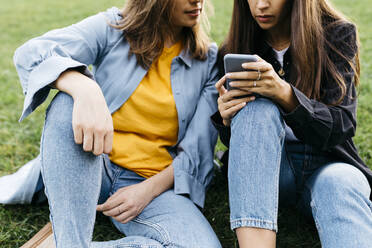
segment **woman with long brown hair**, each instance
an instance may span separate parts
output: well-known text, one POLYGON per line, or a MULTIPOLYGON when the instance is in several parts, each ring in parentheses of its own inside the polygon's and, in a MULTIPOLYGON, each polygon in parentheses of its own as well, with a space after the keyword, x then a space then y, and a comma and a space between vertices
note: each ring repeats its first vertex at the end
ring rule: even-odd
POLYGON ((51 31, 26 43, 16 51, 14 59, 26 97, 22 119, 32 112, 46 97, 52 87, 60 91, 48 107, 41 143, 39 162, 42 172, 42 179, 36 188, 40 189, 44 183, 50 209, 55 243, 57 248, 69 247, 220 247, 220 243, 208 222, 198 208, 204 205, 205 191, 212 177, 214 146, 218 135, 208 117, 217 110, 217 92, 214 86, 217 80, 217 70, 215 66, 217 47, 209 41, 205 28, 201 23, 206 21, 203 0, 128 0, 123 10, 113 8, 66 28, 51 31), (107 242, 91 242, 96 210, 109 217, 120 232, 127 236, 123 239, 107 242), (88 68, 89 64, 93 66, 93 73, 88 68))
POLYGON ((356 127, 356 87, 359 81, 359 47, 356 27, 332 8, 327 0, 235 0, 230 31, 220 50, 220 71, 224 72, 222 60, 226 53, 245 54, 256 54, 257 62, 242 63, 242 72, 227 73, 216 85, 220 95, 218 102, 219 111, 212 117, 223 141, 230 148, 228 174, 231 217, 231 228, 235 230, 241 247, 275 247, 277 226, 278 206, 297 206, 299 210, 314 219, 323 247, 370 247, 372 243, 372 204, 370 200, 372 173, 359 157, 352 140, 356 127), (224 85, 227 77, 234 88, 228 91, 224 85))

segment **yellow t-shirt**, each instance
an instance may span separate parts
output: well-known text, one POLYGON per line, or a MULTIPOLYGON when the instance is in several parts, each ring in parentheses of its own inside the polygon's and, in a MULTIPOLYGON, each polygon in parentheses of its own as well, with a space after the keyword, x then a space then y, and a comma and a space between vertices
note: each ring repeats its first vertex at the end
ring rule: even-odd
POLYGON ((169 48, 165 48, 157 61, 153 63, 146 75, 132 95, 123 106, 112 115, 114 128, 113 148, 110 154, 110 160, 118 165, 133 171, 142 176, 148 178, 160 172, 172 163, 172 158, 165 147, 176 145, 178 134, 178 117, 175 103, 172 92, 170 76, 171 70, 171 64, 174 57, 178 56, 182 48, 182 43, 180 42, 169 48))

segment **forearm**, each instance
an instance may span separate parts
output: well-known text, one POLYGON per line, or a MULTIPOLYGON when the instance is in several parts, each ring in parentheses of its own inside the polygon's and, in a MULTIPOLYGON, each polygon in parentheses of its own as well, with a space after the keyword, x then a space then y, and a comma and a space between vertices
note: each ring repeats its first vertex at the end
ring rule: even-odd
POLYGON ((154 198, 166 191, 172 187, 174 183, 174 169, 172 165, 169 165, 168 167, 159 173, 145 180, 143 183, 148 185, 149 190, 150 189, 151 193, 154 198))
POLYGON ((73 70, 68 70, 64 72, 59 76, 59 77, 51 86, 59 90, 68 94, 76 100, 77 96, 78 97, 84 93, 95 91, 96 92, 100 92, 99 87, 93 80, 81 73, 77 71, 73 70))
POLYGON ((293 111, 299 104, 299 103, 289 83, 282 81, 281 88, 281 94, 275 100, 284 110, 285 112, 289 113, 293 111))

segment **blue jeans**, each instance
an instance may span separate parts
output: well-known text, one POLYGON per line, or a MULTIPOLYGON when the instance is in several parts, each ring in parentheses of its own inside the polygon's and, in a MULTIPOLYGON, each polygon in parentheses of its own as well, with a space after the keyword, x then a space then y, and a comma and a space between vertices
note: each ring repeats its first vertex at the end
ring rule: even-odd
POLYGON ((53 225, 54 236, 57 248, 118 247, 149 247, 153 248, 164 247, 221 247, 219 241, 207 220, 195 205, 187 197, 175 194, 173 189, 166 191, 153 200, 138 217, 126 224, 120 223, 112 219, 116 228, 127 236, 121 239, 105 242, 91 242, 95 219, 97 202, 102 203, 111 195, 119 189, 134 184, 139 183, 146 179, 133 172, 120 167, 110 162, 106 155, 96 156, 88 152, 84 152, 81 145, 75 144, 72 127, 72 117, 73 101, 71 97, 63 93, 59 93, 48 108, 41 144, 42 168, 42 173, 51 213, 50 217, 53 225))
POLYGON ((322 247, 351 247, 366 248, 372 246, 372 204, 369 198, 371 190, 366 177, 356 168, 349 164, 332 160, 322 152, 308 145, 285 142, 285 124, 276 105, 267 99, 259 98, 250 103, 233 118, 230 145, 228 180, 231 217, 231 228, 248 227, 260 228, 277 231, 278 206, 296 205, 301 212, 314 218, 321 242, 322 247))

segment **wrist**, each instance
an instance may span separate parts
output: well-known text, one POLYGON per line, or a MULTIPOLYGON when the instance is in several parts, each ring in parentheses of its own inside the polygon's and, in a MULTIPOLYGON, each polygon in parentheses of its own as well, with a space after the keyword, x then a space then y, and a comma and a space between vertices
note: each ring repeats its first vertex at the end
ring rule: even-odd
POLYGON ((278 99, 277 101, 282 108, 287 112, 292 112, 296 107, 299 104, 296 97, 295 96, 292 88, 290 84, 283 80, 282 81, 281 88, 280 92, 282 92, 282 94, 280 94, 278 99))
POLYGON ((173 186, 174 182, 174 178, 173 174, 174 174, 173 166, 169 165, 168 167, 157 174, 141 182, 145 188, 146 191, 152 198, 153 199, 169 189, 173 186))
POLYGON ((161 193, 157 192, 157 188, 155 184, 154 186, 153 180, 152 182, 151 178, 149 178, 145 180, 141 182, 141 183, 145 189, 145 192, 146 190, 148 196, 152 199, 153 199, 159 195, 161 193))
POLYGON ((84 75, 79 72, 72 70, 68 70, 63 72, 60 76, 55 82, 54 86, 59 90, 64 92, 68 94, 75 100, 80 98, 84 96, 93 96, 100 93, 100 89, 96 82, 84 75))
POLYGON ((280 96, 279 101, 284 103, 289 101, 290 97, 292 93, 292 89, 290 85, 288 84, 290 83, 288 83, 283 80, 282 79, 281 90, 282 94, 280 94, 280 96))
POLYGON ((224 126, 229 127, 231 122, 231 120, 222 119, 224 120, 222 121, 224 126))
POLYGON ((104 98, 102 93, 101 90, 97 84, 93 82, 81 81, 76 83, 78 84, 71 93, 72 98, 75 100, 83 99, 88 100, 92 100, 98 103, 102 103, 99 101, 104 98))

